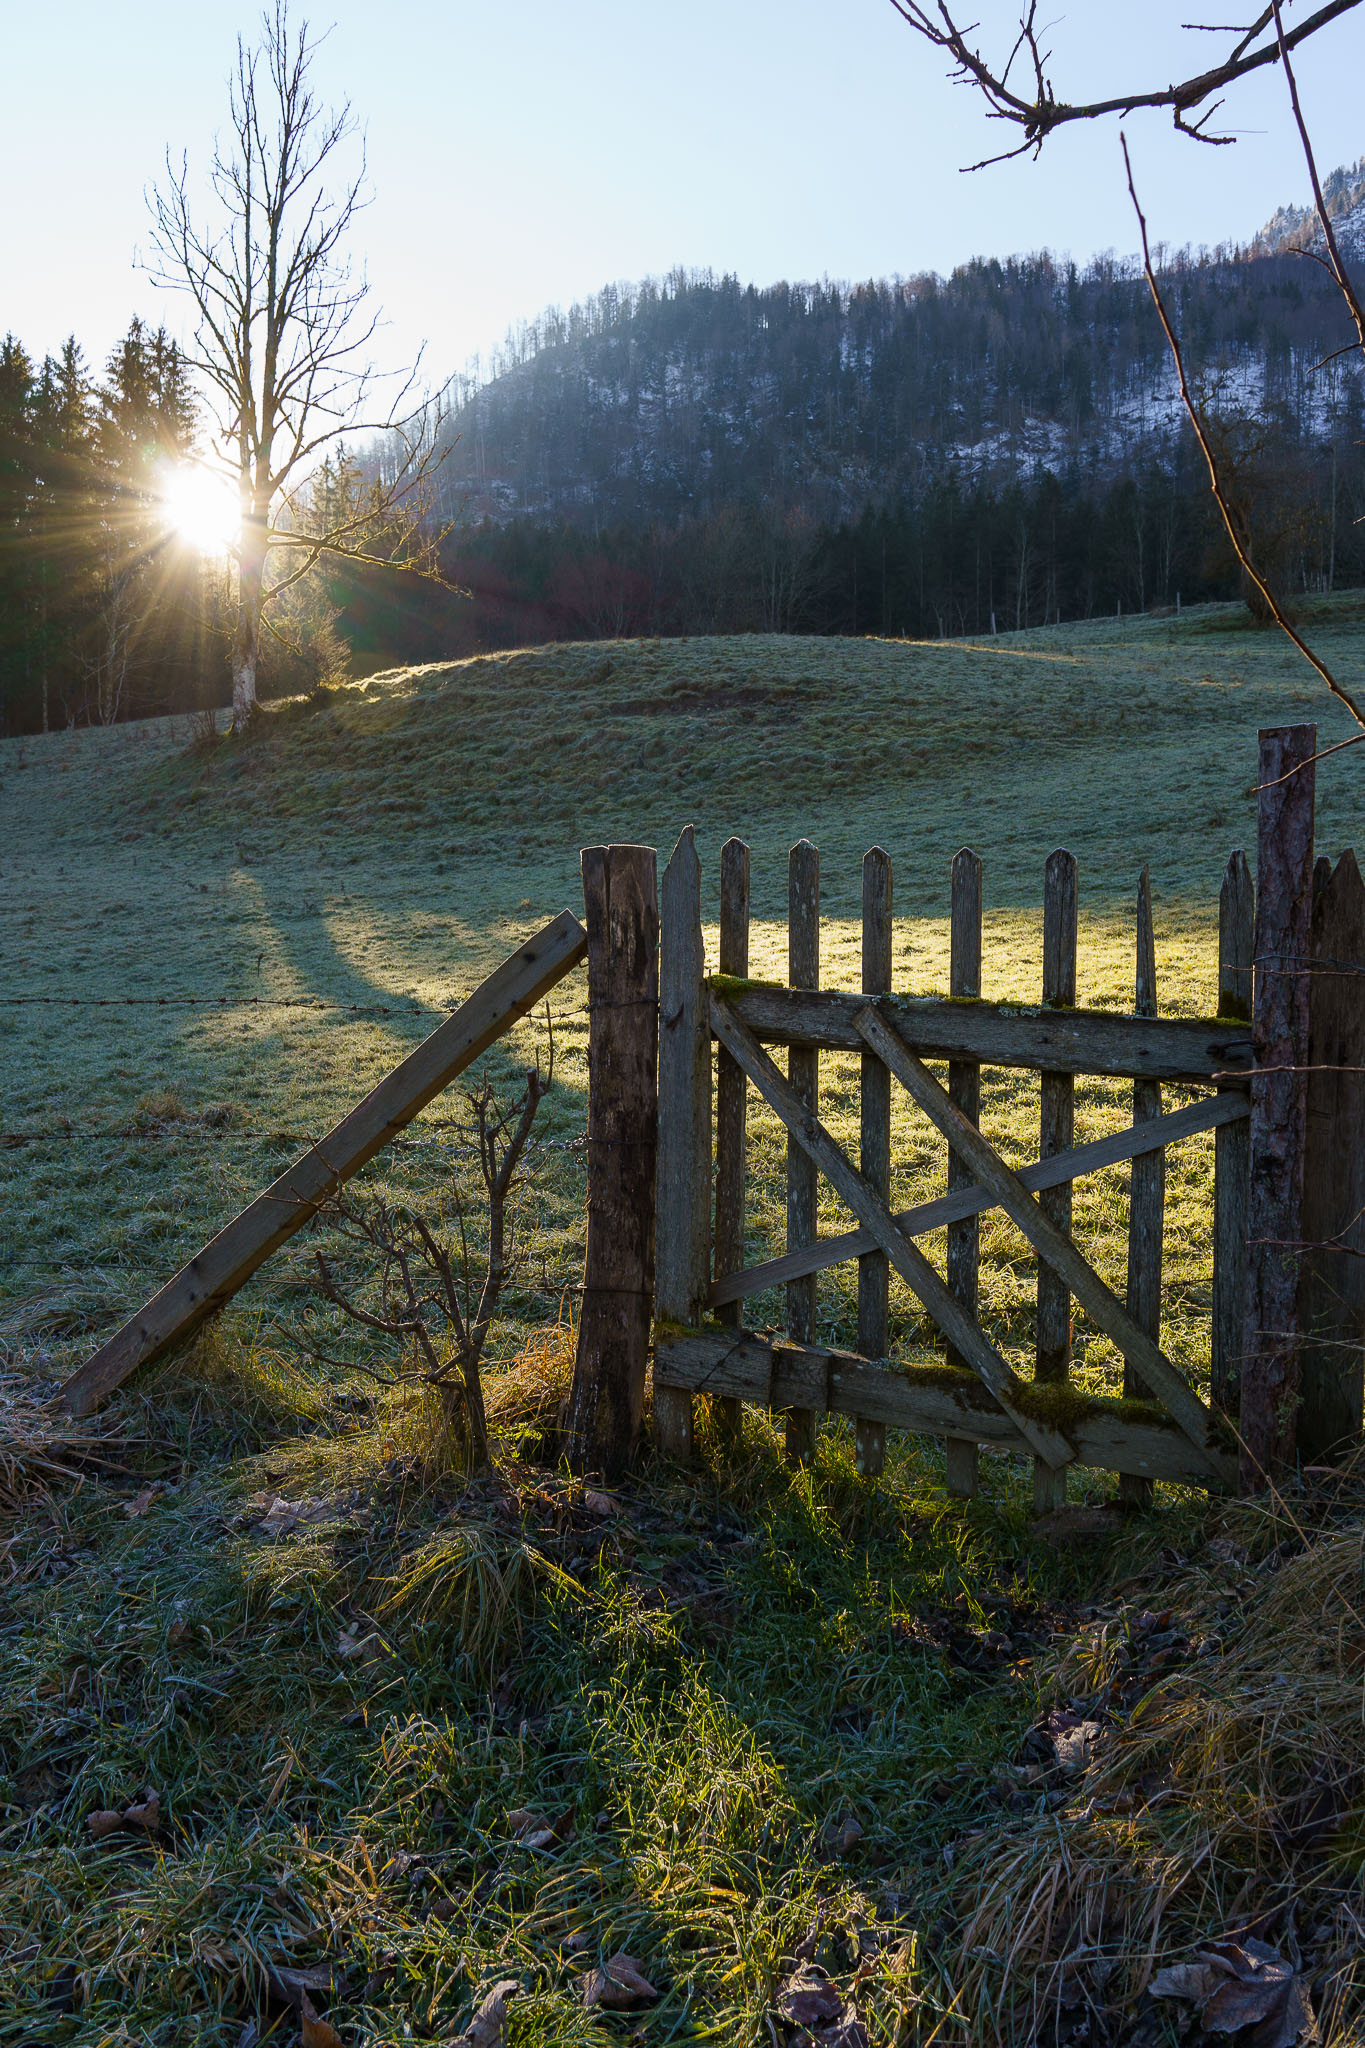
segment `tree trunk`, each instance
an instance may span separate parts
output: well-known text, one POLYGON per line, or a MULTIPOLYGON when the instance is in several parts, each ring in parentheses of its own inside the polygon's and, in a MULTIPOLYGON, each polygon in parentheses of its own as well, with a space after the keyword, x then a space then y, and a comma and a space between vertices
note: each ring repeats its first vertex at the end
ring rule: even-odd
POLYGON ((242 521, 237 624, 232 648, 232 670, 233 692, 232 730, 239 733, 248 725, 258 709, 257 679, 260 627, 267 546, 267 523, 265 514, 251 512, 242 521))

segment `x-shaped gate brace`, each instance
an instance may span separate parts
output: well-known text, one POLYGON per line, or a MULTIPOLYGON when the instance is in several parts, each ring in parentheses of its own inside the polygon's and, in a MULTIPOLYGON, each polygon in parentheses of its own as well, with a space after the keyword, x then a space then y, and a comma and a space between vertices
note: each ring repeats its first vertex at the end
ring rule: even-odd
MULTIPOLYGON (((861 1038, 903 1086, 972 1173, 985 1196, 975 1207, 1001 1206, 1046 1264, 1056 1271, 1097 1327, 1107 1334, 1189 1442, 1202 1466, 1223 1485, 1237 1483, 1237 1461, 1218 1444, 1215 1418, 1153 1339, 1146 1335, 1068 1237, 1042 1210, 1025 1184, 963 1113, 874 1003, 857 1012, 856 1027, 861 1038)), ((1063 1432, 1029 1415, 1016 1398, 1020 1386, 1010 1365, 963 1306, 815 1113, 794 1090, 750 1030, 713 991, 708 998, 711 1030, 923 1305, 957 1354, 978 1376, 1005 1415, 1042 1460, 1055 1471, 1076 1460, 1076 1449, 1063 1432)))

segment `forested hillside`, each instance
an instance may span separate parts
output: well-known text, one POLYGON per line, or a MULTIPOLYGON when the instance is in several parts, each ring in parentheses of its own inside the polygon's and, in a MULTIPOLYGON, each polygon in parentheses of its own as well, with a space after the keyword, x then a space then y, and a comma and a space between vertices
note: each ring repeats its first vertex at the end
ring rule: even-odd
MULTIPOLYGON (((445 582, 326 561, 288 594, 263 652, 263 688, 276 694, 358 669, 554 639, 755 631, 929 636, 982 633, 1238 596, 1239 583, 1144 278, 1133 263, 1105 255, 1082 267, 1046 254, 966 263, 950 277, 758 287, 697 272, 621 288, 517 330, 492 365, 451 385, 437 495, 445 582)), ((229 571, 176 540, 159 479, 197 445, 193 390, 173 343, 135 322, 99 377, 89 374, 74 337, 58 359, 37 362, 9 335, 0 360, 0 730, 23 731, 223 701, 229 571)), ((1230 486, 1248 518, 1259 563, 1287 599, 1365 582, 1365 369, 1333 280, 1310 257, 1314 218, 1292 206, 1279 211, 1248 250, 1161 254, 1162 283, 1230 486)), ((343 449, 291 506, 306 531, 312 510, 384 471, 379 447, 358 467, 343 449)), ((1365 260, 1365 161, 1328 179, 1328 198, 1352 262, 1365 260)))

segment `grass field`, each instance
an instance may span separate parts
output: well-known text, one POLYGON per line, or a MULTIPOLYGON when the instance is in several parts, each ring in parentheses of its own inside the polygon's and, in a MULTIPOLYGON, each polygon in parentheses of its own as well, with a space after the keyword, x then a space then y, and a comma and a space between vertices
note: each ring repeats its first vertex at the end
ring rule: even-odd
MULTIPOLYGON (((337 1967, 328 2016, 349 2044, 451 2039, 481 1984, 518 1976, 511 2041, 782 2040, 763 2018, 802 1935, 858 1998, 873 2040, 974 2034, 951 1972, 952 1850, 1001 1813, 999 1782, 1090 1605, 1168 1550, 1198 1554, 1206 1510, 1190 1499, 1078 1563, 1027 1537, 1022 1475, 993 1459, 970 1511, 945 1501, 936 1446, 898 1442, 879 1487, 859 1483, 837 1429, 809 1475, 786 1474, 769 1423, 751 1417, 738 1456, 707 1440, 697 1482, 649 1469, 604 1517, 532 1456, 562 1362, 582 1252, 584 990, 574 977, 555 995, 556 1087, 542 1112, 523 1268, 494 1349, 508 1373, 502 1483, 466 1491, 425 1454, 422 1412, 348 1372, 306 1366, 302 1338, 362 1357, 310 1294, 308 1244, 281 1253, 191 1356, 114 1404, 117 1471, 73 1491, 13 1457, 1 1735, 6 1776, 0 1940, 21 1962, 0 2003, 0 2041, 236 2043, 249 2015, 291 2040, 299 2023, 266 1993, 287 1964, 337 1967), (625 1946, 665 1993, 639 2018, 608 2022, 581 2003, 576 1974, 625 1946), (85 1819, 155 1784, 166 1816, 157 1835, 88 1840, 85 1819), (551 1817, 553 1843, 528 1849, 506 1818, 521 1809, 551 1817)), ((578 897, 578 847, 614 837, 668 847, 693 822, 713 918, 720 843, 736 831, 753 847, 755 973, 781 972, 786 849, 803 834, 822 848, 825 983, 856 986, 859 860, 877 842, 895 861, 897 987, 945 987, 947 865, 965 840, 985 859, 985 995, 1036 996, 1042 861, 1060 843, 1081 862, 1080 1000, 1127 1005, 1137 870, 1152 865, 1162 1006, 1189 1014, 1214 1008, 1217 883, 1231 847, 1253 848, 1256 726, 1316 716, 1324 740, 1345 732, 1291 652, 1226 609, 1008 637, 981 646, 759 639, 547 648, 400 673, 272 713, 246 743, 197 744, 172 722, 0 743, 0 1324, 5 1394, 16 1416, 385 1070, 522 935, 578 897)), ((1194 1143, 1170 1163, 1166 1343, 1197 1377, 1207 1370, 1209 1147, 1194 1143)), ((367 1181, 433 1207, 469 1155, 439 1102, 367 1181)), ((996 1220, 986 1226, 984 1316, 1003 1349, 1027 1363, 1034 1264, 996 1220)), ((1121 1171, 1082 1184, 1076 1230, 1112 1282, 1122 1285, 1126 1185, 1121 1171)), ((781 1243, 782 1143, 755 1115, 751 1231, 755 1255, 781 1243)), ((1336 853, 1357 836, 1359 757, 1343 753, 1319 771, 1319 845, 1336 853)), ((1037 1084, 989 1076, 984 1122, 1013 1158, 1033 1156, 1037 1084)), ((897 1110, 895 1195, 906 1203, 942 1187, 943 1148, 897 1110)), ((1331 600, 1313 625, 1348 676, 1365 654, 1365 607, 1331 600)), ((1125 1090, 1088 1082, 1077 1091, 1080 1139, 1127 1120, 1125 1090)), ((825 1061, 822 1103, 836 1131, 856 1127, 856 1061, 825 1061)), ((821 1330, 852 1341, 852 1278, 821 1281, 821 1330)), ((1113 1351, 1077 1322, 1078 1379, 1113 1385, 1113 1351)), ((488 1063, 504 1079, 546 1034, 529 1021, 488 1063)), ((912 1303, 892 1297, 901 1354, 930 1355, 912 1303)))

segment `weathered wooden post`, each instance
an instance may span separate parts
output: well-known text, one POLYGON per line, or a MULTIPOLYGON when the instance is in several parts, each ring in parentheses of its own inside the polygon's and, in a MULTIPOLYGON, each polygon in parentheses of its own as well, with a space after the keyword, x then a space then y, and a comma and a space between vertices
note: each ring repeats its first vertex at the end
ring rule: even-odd
MULTIPOLYGON (((794 989, 817 989, 820 975, 820 862, 818 849, 804 838, 791 849, 789 864, 789 985, 794 989)), ((789 1136, 787 1148, 787 1249, 803 1248, 815 1241, 818 1191, 817 1167, 807 1153, 789 1136)), ((786 1306, 788 1333, 802 1343, 813 1344, 816 1336, 816 1276, 812 1274, 787 1283, 786 1306)), ((804 1106, 817 1109, 819 1054, 815 1047, 790 1047, 788 1055, 788 1075, 804 1106)), ((786 1444, 788 1458, 797 1463, 808 1459, 814 1452, 818 1425, 817 1411, 794 1408, 787 1411, 786 1444)))
POLYGON ((569 1458, 575 1470, 615 1473, 633 1458, 641 1424, 654 1299, 659 961, 655 851, 644 846, 614 845, 584 849, 582 863, 588 943, 589 1054, 587 1246, 569 1426, 569 1458))
MULTIPOLYGON (((1215 1133, 1214 1236, 1212 1315, 1211 1393, 1214 1406, 1235 1422, 1239 1407, 1246 1292, 1249 1122, 1241 1120, 1219 1126, 1215 1133)), ((1239 850, 1230 855, 1220 894, 1218 1016, 1245 1020, 1250 1030, 1253 1002, 1255 891, 1245 854, 1239 850)))
MULTIPOLYGON (((950 920, 950 995, 957 999, 980 999, 981 990, 982 922, 982 862, 970 848, 961 848, 952 862, 950 920)), ((947 1280, 953 1296, 975 1322, 978 1312, 979 1254, 979 1218, 974 1216, 949 1225, 947 1245, 947 1280)), ((976 1442, 948 1437, 945 1444, 946 1490, 958 1498, 972 1498, 977 1492, 979 1454, 976 1442)), ((974 1124, 980 1123, 980 1062, 957 1060, 949 1064, 949 1095, 955 1106, 974 1124)), ((948 1191, 971 1184, 972 1173, 950 1147, 948 1161, 948 1191)))
MULTIPOLYGON (((745 1215, 747 1084, 743 1070, 724 1048, 719 1048, 716 1063, 714 1270, 717 1276, 742 1270, 745 1252, 745 1215)), ((745 979, 749 973, 750 855, 748 844, 732 836, 721 849, 720 874, 719 973, 745 979)), ((730 1396, 716 1396, 712 1403, 713 1416, 724 1431, 737 1436, 742 1423, 742 1402, 730 1396)), ((718 1321, 738 1328, 743 1322, 741 1300, 720 1305, 715 1312, 718 1321)))
MULTIPOLYGON (((888 853, 875 847, 864 856, 862 876, 862 989, 869 994, 883 994, 891 989, 893 952, 892 867, 888 853)), ((860 1164, 863 1175, 883 1201, 889 1202, 891 1175, 891 1075, 877 1056, 865 1051, 860 1064, 860 1164)), ((889 1261, 881 1251, 864 1254, 858 1261, 858 1352, 866 1357, 884 1359, 888 1350, 889 1261)), ((859 1472, 871 1478, 880 1474, 885 1466, 885 1424, 861 1417, 856 1422, 856 1455, 859 1472)))
POLYGON ((1254 1071, 1252 1076, 1249 1150, 1247 1275, 1240 1402, 1241 1476, 1245 1491, 1261 1489, 1294 1463, 1301 1366, 1298 1315, 1298 1281, 1301 1258, 1309 1040, 1309 973, 1312 926, 1315 725, 1266 729, 1260 733, 1253 1024, 1254 1071))
MULTIPOLYGON (((1078 920, 1077 864, 1073 855, 1061 848, 1050 855, 1045 867, 1042 995, 1045 1005, 1074 1008, 1076 997, 1077 924, 1078 920)), ((1040 1261, 1037 1286, 1036 1379, 1046 1385, 1068 1380, 1071 1357, 1071 1301, 1067 1285, 1050 1265, 1040 1261)), ((1069 1073, 1044 1071, 1041 1079, 1040 1160, 1072 1148, 1074 1132, 1074 1077, 1069 1073)), ((1054 1470, 1040 1457, 1034 1462, 1034 1507, 1041 1512, 1066 1502, 1066 1469, 1054 1470)), ((1072 1186, 1068 1181, 1039 1195, 1039 1204, 1047 1217, 1069 1237, 1072 1223, 1072 1186)))
POLYGON ((1305 1248, 1298 1289, 1298 1314, 1303 1343, 1297 1451, 1304 1462, 1348 1451, 1361 1440, 1365 1347, 1365 888, 1353 852, 1346 852, 1333 873, 1327 860, 1319 861, 1313 903, 1305 1178, 1301 1233, 1305 1248))
MULTIPOLYGON (((1160 1341, 1165 1175, 1165 1153, 1160 1150, 1135 1156, 1131 1168, 1126 1308, 1139 1328, 1156 1343, 1160 1341)), ((1144 866, 1139 879, 1136 929, 1135 1015, 1157 1016, 1155 950, 1149 867, 1144 866)), ((1160 1082, 1138 1079, 1133 1088, 1133 1124, 1159 1118, 1163 1110, 1160 1082)), ((1153 1481, 1140 1475, 1122 1474, 1119 1481, 1119 1498, 1132 1507, 1149 1507, 1153 1497, 1153 1481)), ((1124 1394, 1130 1398, 1150 1398, 1150 1391, 1125 1359, 1124 1394)))
MULTIPOLYGON (((659 1040, 659 1119, 656 1315, 660 1322, 695 1326, 705 1315, 710 1263, 711 1132, 711 1048, 704 982, 705 966, 701 921, 700 866, 690 825, 680 836, 664 875, 661 893, 659 1040)), ((694 1401, 689 1393, 654 1385, 654 1422, 660 1449, 679 1459, 692 1454, 694 1401)))

